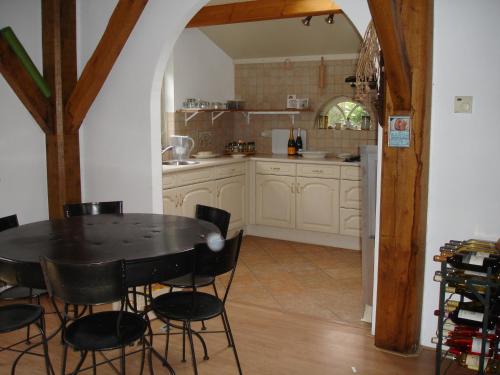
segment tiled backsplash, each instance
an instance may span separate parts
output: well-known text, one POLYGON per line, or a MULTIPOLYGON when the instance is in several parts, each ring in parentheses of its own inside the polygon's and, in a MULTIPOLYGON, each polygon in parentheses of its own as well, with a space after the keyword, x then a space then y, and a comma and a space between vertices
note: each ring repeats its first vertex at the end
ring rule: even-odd
MULTIPOLYGON (((302 113, 295 117, 294 127, 300 127, 307 130, 308 149, 326 151, 332 154, 343 152, 358 154, 360 144, 376 144, 376 130, 364 131, 349 130, 315 129, 314 124, 317 113, 325 103, 339 96, 353 97, 353 89, 345 81, 346 77, 354 74, 356 60, 338 60, 334 61, 325 61, 326 69, 326 87, 322 90, 318 87, 319 75, 319 62, 293 62, 291 68, 285 68, 284 63, 236 64, 235 69, 235 89, 236 97, 245 101, 245 109, 285 109, 287 94, 295 94, 299 98, 309 98, 311 112, 302 113)), ((258 153, 271 153, 271 138, 261 135, 264 131, 276 128, 292 128, 291 118, 286 115, 253 115, 249 125, 242 113, 225 113, 212 124, 210 113, 200 113, 185 125, 183 113, 167 113, 166 120, 170 134, 189 135, 196 141, 193 153, 200 151, 210 151, 222 153, 226 144, 234 140, 255 141, 258 153)), ((169 142, 164 138, 164 145, 169 142)))

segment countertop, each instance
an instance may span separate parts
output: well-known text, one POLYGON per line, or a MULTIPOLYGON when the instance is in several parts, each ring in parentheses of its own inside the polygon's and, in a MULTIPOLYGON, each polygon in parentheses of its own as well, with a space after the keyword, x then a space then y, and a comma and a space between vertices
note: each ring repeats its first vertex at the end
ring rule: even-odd
POLYGON ((330 157, 319 159, 308 159, 298 156, 291 156, 275 154, 257 154, 241 158, 234 158, 230 156, 224 156, 208 159, 189 159, 201 162, 199 164, 176 166, 163 165, 162 168, 163 173, 170 172, 175 172, 220 165, 235 163, 251 160, 262 161, 272 161, 296 163, 319 164, 350 165, 355 166, 359 166, 360 162, 344 162, 342 158, 330 157))

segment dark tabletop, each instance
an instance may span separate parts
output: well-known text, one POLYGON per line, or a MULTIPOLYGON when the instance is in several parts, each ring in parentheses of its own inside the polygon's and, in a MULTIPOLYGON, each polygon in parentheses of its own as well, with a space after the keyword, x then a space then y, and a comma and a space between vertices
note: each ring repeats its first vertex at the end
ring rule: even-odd
POLYGON ((74 217, 67 219, 42 221, 24 225, 15 228, 0 232, 0 263, 14 261, 31 264, 39 269, 39 260, 43 256, 63 262, 78 263, 96 263, 113 260, 123 259, 135 264, 168 254, 174 255, 192 250, 196 243, 205 242, 205 238, 208 233, 219 232, 216 226, 208 222, 196 219, 170 215, 150 214, 134 214, 108 215, 99 215, 74 217))

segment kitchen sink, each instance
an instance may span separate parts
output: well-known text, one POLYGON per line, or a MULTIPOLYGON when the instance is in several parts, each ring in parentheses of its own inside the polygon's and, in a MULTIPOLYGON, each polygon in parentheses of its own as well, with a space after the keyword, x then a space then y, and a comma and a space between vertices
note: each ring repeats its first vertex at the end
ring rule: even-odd
POLYGON ((185 160, 170 160, 168 161, 163 161, 162 164, 165 165, 176 166, 189 165, 193 165, 201 163, 199 161, 185 160))

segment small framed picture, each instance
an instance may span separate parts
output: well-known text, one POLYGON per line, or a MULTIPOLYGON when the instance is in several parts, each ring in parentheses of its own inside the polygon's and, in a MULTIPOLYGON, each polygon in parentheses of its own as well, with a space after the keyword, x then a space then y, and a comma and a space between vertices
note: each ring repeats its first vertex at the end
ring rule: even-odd
POLYGON ((287 107, 285 108, 297 108, 297 99, 295 94, 288 94, 287 97, 287 107))
POLYGON ((411 116, 404 116, 396 115, 394 116, 389 116, 389 120, 388 139, 388 146, 391 147, 407 148, 410 147, 411 123, 411 116))

